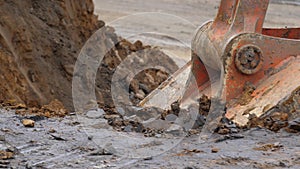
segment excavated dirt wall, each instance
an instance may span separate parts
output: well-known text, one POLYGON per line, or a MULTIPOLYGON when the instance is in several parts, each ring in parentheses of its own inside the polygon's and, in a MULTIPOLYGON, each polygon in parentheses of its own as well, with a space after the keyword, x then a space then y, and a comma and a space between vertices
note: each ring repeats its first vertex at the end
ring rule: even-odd
MULTIPOLYGON (((79 53, 82 47, 87 40, 94 32, 100 28, 106 29, 105 34, 101 34, 99 40, 111 43, 117 43, 116 48, 112 49, 105 57, 97 75, 97 85, 96 94, 100 102, 113 108, 110 92, 110 84, 111 78, 116 68, 120 62, 130 54, 141 49, 150 48, 147 53, 162 55, 162 60, 168 63, 171 72, 173 72, 178 68, 172 60, 166 55, 156 49, 145 46, 140 42, 134 44, 122 39, 115 34, 113 28, 106 27, 103 21, 99 21, 94 14, 94 5, 92 0, 65 0, 43 1, 35 0, 21 1, 5 0, 0 2, 0 77, 1 81, 0 86, 0 103, 10 102, 23 103, 30 107, 40 107, 56 99, 62 102, 68 110, 73 111, 71 87, 74 66, 79 53)), ((137 96, 133 93, 133 99, 140 99, 150 91, 142 93, 139 87, 130 88, 136 92, 140 92, 137 96)), ((167 77, 161 72, 163 78, 158 77, 160 83, 167 77)), ((155 76, 153 81, 150 85, 152 90, 154 88, 152 84, 157 84, 155 76)), ((148 74, 152 74, 157 73, 157 70, 148 70, 148 74)), ((105 49, 105 45, 100 47, 105 49)), ((135 80, 134 84, 138 84, 135 80)))

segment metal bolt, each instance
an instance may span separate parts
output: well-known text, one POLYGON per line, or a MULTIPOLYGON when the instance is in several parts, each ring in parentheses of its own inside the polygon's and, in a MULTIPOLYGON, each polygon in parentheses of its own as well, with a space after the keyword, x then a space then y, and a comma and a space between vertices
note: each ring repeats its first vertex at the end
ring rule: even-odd
POLYGON ((263 62, 263 56, 262 52, 260 48, 254 45, 246 45, 242 47, 238 50, 238 51, 235 58, 235 63, 238 70, 245 74, 249 74, 247 75, 253 74, 257 72, 262 68, 263 62))

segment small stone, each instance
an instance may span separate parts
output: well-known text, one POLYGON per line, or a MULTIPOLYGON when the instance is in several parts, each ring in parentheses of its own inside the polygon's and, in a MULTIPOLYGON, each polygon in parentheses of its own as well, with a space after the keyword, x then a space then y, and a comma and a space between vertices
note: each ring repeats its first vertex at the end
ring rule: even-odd
POLYGON ((231 128, 230 131, 232 133, 238 133, 239 132, 237 128, 231 128))
POLYGON ((51 128, 50 128, 48 132, 51 133, 55 133, 57 131, 55 129, 51 128))
POLYGON ((138 122, 142 122, 142 121, 138 116, 134 115, 131 116, 127 117, 129 116, 124 116, 124 120, 126 120, 138 122))
POLYGON ((176 101, 171 104, 171 108, 172 112, 176 115, 178 115, 180 111, 180 103, 177 101, 176 101))
POLYGON ((51 88, 50 92, 52 95, 56 92, 52 89, 51 88))
POLYGON ((28 107, 24 104, 20 103, 21 104, 18 104, 14 106, 11 107, 14 109, 26 109, 28 107))
POLYGON ((293 130, 300 131, 300 118, 298 118, 296 119, 289 123, 289 124, 288 128, 293 130))
POLYGON ((174 114, 168 114, 165 118, 165 120, 172 122, 175 122, 178 117, 174 114))
POLYGON ((146 128, 150 128, 156 130, 165 130, 169 128, 170 126, 170 122, 159 119, 153 119, 155 120, 151 120, 143 123, 144 127, 146 128))
POLYGON ((118 114, 105 114, 104 117, 106 119, 111 119, 120 118, 120 115, 118 114))
POLYGON ((143 48, 143 43, 139 40, 137 40, 133 45, 135 46, 136 50, 142 50, 143 48))
POLYGON ((219 151, 219 149, 214 147, 214 148, 211 149, 211 152, 214 153, 218 153, 219 151))
POLYGON ((23 118, 22 123, 25 127, 34 127, 35 121, 34 121, 30 119, 24 119, 23 118))
POLYGON ((288 121, 289 115, 286 113, 280 112, 276 112, 278 113, 275 113, 272 117, 273 120, 288 121))
POLYGON ((5 141, 5 136, 4 135, 0 135, 0 141, 5 141))
POLYGON ((156 139, 157 138, 161 138, 162 136, 162 134, 155 134, 156 139))
POLYGON ((9 152, 0 150, 0 160, 3 160, 12 159, 14 155, 12 152, 9 152))
POLYGON ((189 130, 188 131, 189 135, 195 135, 200 133, 200 130, 195 129, 191 129, 189 130))
POLYGON ((287 166, 284 162, 280 161, 279 164, 280 167, 287 167, 287 166))
POLYGON ((223 129, 219 129, 218 134, 222 134, 222 135, 230 133, 230 130, 227 128, 221 128, 223 129))
POLYGON ((166 133, 169 133, 175 136, 181 136, 179 135, 183 134, 183 129, 180 125, 172 124, 166 131, 166 133))
POLYGON ((114 146, 110 143, 107 143, 104 147, 104 149, 107 154, 111 154, 112 155, 117 154, 117 149, 116 151, 115 147, 112 147, 114 146))
POLYGON ((89 118, 95 119, 103 117, 105 113, 103 109, 98 109, 96 110, 91 110, 86 113, 86 116, 89 118))
POLYGON ((88 136, 88 140, 92 140, 93 138, 93 136, 88 136))
POLYGON ((139 88, 141 88, 144 92, 148 93, 152 92, 151 91, 147 85, 140 83, 139 84, 139 88))
POLYGON ((60 141, 68 141, 66 139, 62 137, 58 134, 53 134, 55 133, 51 134, 50 134, 53 138, 54 139, 60 141))
POLYGON ((148 161, 146 160, 152 160, 154 158, 150 156, 151 157, 146 157, 142 160, 148 161))
POLYGON ((125 113, 125 110, 121 107, 116 107, 117 112, 122 115, 126 114, 125 113))
POLYGON ((145 98, 145 92, 144 94, 143 90, 138 90, 138 91, 135 95, 135 97, 141 100, 145 98))
POLYGON ((32 162, 28 161, 29 162, 26 162, 25 168, 28 169, 32 169, 33 167, 32 162))
POLYGON ((129 125, 125 126, 126 127, 122 130, 125 132, 132 132, 132 127, 133 129, 132 125, 129 125))
POLYGON ((229 124, 225 123, 225 127, 228 128, 237 128, 236 124, 232 123, 233 124, 229 124))
POLYGON ((63 68, 66 73, 71 76, 73 76, 74 69, 74 65, 68 64, 70 65, 63 65, 63 68))
POLYGON ((135 132, 141 133, 144 129, 144 127, 140 122, 135 128, 135 132))
POLYGON ((193 127, 195 129, 201 127, 205 124, 205 117, 203 115, 199 114, 198 113, 197 118, 193 127))

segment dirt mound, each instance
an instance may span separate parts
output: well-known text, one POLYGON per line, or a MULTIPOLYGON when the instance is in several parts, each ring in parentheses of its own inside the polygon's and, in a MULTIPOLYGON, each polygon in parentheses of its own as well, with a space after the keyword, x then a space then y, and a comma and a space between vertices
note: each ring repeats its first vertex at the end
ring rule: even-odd
POLYGON ((117 91, 113 91, 121 97, 119 100, 127 105, 135 105, 154 89, 167 79, 169 75, 175 72, 178 68, 176 64, 172 59, 157 48, 144 45, 139 41, 132 43, 120 37, 117 37, 117 42, 114 48, 111 49, 104 57, 97 74, 96 81, 96 95, 100 107, 106 106, 112 108, 114 107, 114 102, 112 98, 111 83, 112 85, 113 76, 117 77, 116 81, 121 82, 120 86, 117 85, 117 91), (143 67, 161 65, 160 69, 150 68, 143 69, 143 67), (129 98, 125 98, 120 96, 126 96, 129 92, 129 98))
POLYGON ((263 127, 276 132, 283 128, 290 132, 299 132, 300 130, 300 98, 300 87, 299 87, 294 91, 293 91, 289 97, 285 99, 284 99, 277 105, 269 111, 259 117, 257 117, 254 115, 250 115, 249 118, 248 127, 257 127, 255 126, 263 127))
POLYGON ((1 33, 0 42, 0 69, 2 82, 6 82, 0 84, 0 96, 2 101, 8 99, 15 99, 20 102, 23 102, 29 106, 40 106, 44 104, 48 104, 51 100, 58 99, 62 101, 70 110, 71 106, 71 94, 70 75, 72 66, 75 63, 77 54, 84 43, 91 35, 97 29, 105 25, 103 22, 97 20, 97 17, 93 13, 94 6, 92 0, 75 2, 70 0, 62 1, 47 1, 43 2, 34 0, 26 1, 12 1, 8 0, 0 2, 0 29, 1 33))
MULTIPOLYGON (((69 0, 63 1, 39 1, 35 0, 23 1, 18 1, 6 0, 0 2, 0 71, 2 83, 0 85, 0 103, 12 99, 25 104, 29 107, 41 107, 56 99, 62 102, 69 111, 73 111, 72 94, 71 86, 74 66, 78 55, 83 45, 92 34, 101 27, 105 29, 105 33, 100 35, 99 41, 103 42, 101 48, 105 49, 107 43, 116 43, 115 48, 110 51, 105 57, 98 71, 96 83, 97 83, 96 95, 102 105, 110 107, 113 107, 111 97, 110 87, 112 76, 116 68, 124 58, 133 53, 138 53, 138 50, 149 49, 143 53, 148 53, 150 58, 152 54, 158 54, 163 56, 161 61, 167 62, 172 73, 178 68, 174 64, 168 57, 158 50, 145 46, 139 41, 133 44, 117 36, 112 28, 104 26, 104 22, 97 20, 97 16, 94 15, 94 6, 92 0, 84 1, 73 1, 69 0)), ((159 79, 159 83, 167 77, 165 73, 154 70, 149 70, 138 75, 142 77, 146 74, 163 74, 159 79)), ((133 97, 142 99, 140 87, 133 89, 133 97)), ((143 90, 144 94, 148 93, 157 85, 156 78, 151 78, 155 81, 145 90, 143 90)), ((140 84, 135 79, 134 84, 140 84)))

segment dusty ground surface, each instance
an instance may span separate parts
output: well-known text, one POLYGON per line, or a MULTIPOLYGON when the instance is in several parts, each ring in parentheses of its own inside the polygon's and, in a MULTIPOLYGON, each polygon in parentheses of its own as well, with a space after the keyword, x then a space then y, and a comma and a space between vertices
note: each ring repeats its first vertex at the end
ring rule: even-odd
MULTIPOLYGON (((134 44, 124 41, 123 45, 117 46, 104 61, 106 69, 102 69, 102 77, 106 81, 97 87, 101 94, 97 96, 106 113, 100 108, 76 115, 72 113, 64 118, 52 116, 48 118, 43 114, 20 115, 12 111, 0 110, 0 167, 23 168, 296 168, 300 168, 299 119, 299 93, 296 93, 292 100, 292 108, 286 108, 294 113, 289 118, 275 113, 271 118, 263 118, 255 120, 260 124, 248 124, 254 128, 248 130, 238 129, 235 125, 228 122, 218 129, 221 134, 215 134, 208 141, 199 140, 199 123, 196 130, 184 131, 185 126, 172 125, 174 118, 173 114, 179 114, 176 105, 162 117, 168 121, 154 120, 150 118, 161 116, 161 110, 142 110, 138 108, 133 108, 131 114, 122 116, 116 113, 108 104, 111 100, 110 96, 104 97, 102 93, 111 93, 103 90, 109 90, 109 84, 106 80, 110 79, 116 65, 128 54, 142 56, 140 53, 136 53, 136 48, 142 47, 138 43, 134 44), (287 132, 281 127, 287 127, 294 130, 287 132), (255 126, 265 127, 279 132, 275 132, 255 126), (148 126, 151 130, 142 127, 148 126)), ((183 17, 194 25, 174 22, 170 26, 157 25, 149 30, 160 29, 173 35, 177 34, 189 44, 195 26, 198 26, 206 20, 214 17, 219 1, 190 1, 186 2, 165 0, 161 1, 106 1, 96 0, 96 11, 104 21, 110 22, 120 17, 137 12, 153 11, 165 12, 183 17), (186 32, 182 31, 185 27, 189 28, 186 32)), ((277 0, 275 4, 271 4, 266 24, 270 26, 276 26, 297 25, 299 7, 294 5, 284 5, 277 0)), ((137 39, 142 39, 145 44, 155 44, 179 57, 176 62, 179 66, 189 58, 187 47, 183 47, 182 43, 164 36, 148 36, 144 35, 128 37, 133 43, 137 39)), ((135 20, 141 25, 135 25, 135 30, 131 30, 133 24, 124 22, 110 24, 116 28, 116 32, 125 37, 138 30, 148 30, 147 22, 157 21, 154 16, 146 20, 135 20)), ((141 95, 147 91, 144 86, 132 81, 130 88, 133 93, 130 99, 142 99, 141 95)), ((63 65, 53 73, 63 74, 63 81, 57 80, 59 84, 70 83, 69 66, 63 65)), ((64 26, 52 21, 56 17, 42 18, 43 11, 38 11, 43 22, 51 21, 50 27, 54 28, 54 33, 61 32, 56 30, 65 30, 64 26)), ((20 77, 29 88, 36 89, 29 85, 35 81, 35 72, 31 73, 21 72, 20 77)), ((154 51, 158 55, 165 58, 164 62, 170 62, 168 57, 159 51, 142 45, 146 49, 142 54, 146 55, 154 51)), ((48 101, 58 96, 63 96, 61 101, 70 104, 70 100, 65 101, 65 92, 70 93, 70 89, 67 91, 55 91, 48 101)), ((157 75, 158 71, 154 70, 138 75, 149 77, 142 80, 141 84, 149 83, 153 74, 157 75)), ((6 61, 0 63, 11 63, 6 55, 13 55, 8 51, 4 51, 1 58, 6 61)), ((76 37, 66 42, 56 43, 62 45, 77 39, 78 43, 72 47, 77 48, 83 43, 76 37)), ((66 54, 63 46, 58 49, 65 58, 76 56, 74 54, 66 54)), ((20 37, 14 43, 27 44, 26 38, 20 37)), ((28 109, 25 105, 11 105, 19 110, 28 109)), ((207 101, 202 101, 201 113, 207 109, 207 101)), ((108 26, 108 37, 117 37, 108 26)), ((12 87, 0 91, 4 92, 15 93, 12 87)), ((166 73, 160 73, 158 82, 165 78, 166 73)), ((170 63, 169 68, 170 73, 175 70, 174 64, 170 63)), ((51 106, 45 106, 42 110, 51 112, 51 106)), ((157 86, 157 80, 152 80, 150 87, 157 86)), ((204 120, 197 116, 191 125, 198 120, 204 120)), ((29 93, 27 97, 19 100, 25 100, 33 93, 29 93)), ((90 35, 94 28, 85 33, 90 35)), ((186 114, 193 116, 190 109, 186 114)), ((14 25, 14 23, 4 23, 3 25, 14 25)), ((88 15, 89 19, 93 19, 94 15, 88 15)), ((42 29, 48 30, 48 27, 43 25, 42 29)), ((82 8, 75 5, 74 10, 82 8)), ((185 116, 181 114, 180 118, 184 120, 185 116)), ((61 5, 53 8, 59 10, 61 5)), ((18 50, 30 48, 25 46, 18 50)), ((282 106, 281 110, 285 111, 286 107, 282 106)), ((1 69, 10 69, 8 66, 1 69)), ((46 79, 43 84, 48 84, 46 79)), ((89 7, 84 10, 90 11, 89 7)), ((78 33, 75 28, 74 34, 78 33)))

